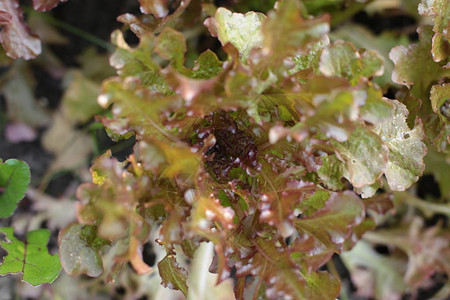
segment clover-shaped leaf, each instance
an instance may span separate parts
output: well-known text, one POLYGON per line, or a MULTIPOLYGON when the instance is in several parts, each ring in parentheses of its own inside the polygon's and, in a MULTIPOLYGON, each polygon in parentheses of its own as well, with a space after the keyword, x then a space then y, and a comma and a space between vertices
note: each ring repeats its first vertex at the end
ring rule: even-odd
POLYGON ((25 193, 30 182, 30 169, 26 163, 15 159, 10 159, 5 162, 0 164, 0 217, 10 217, 17 207, 17 203, 25 197, 25 193))
POLYGON ((14 235, 14 229, 10 227, 5 228, 0 228, 0 244, 2 248, 6 250, 8 254, 0 265, 0 274, 3 275, 14 273, 23 273, 23 280, 35 286, 45 283, 52 283, 58 276, 61 268, 58 255, 50 255, 47 250, 47 245, 50 235, 50 231, 46 229, 40 229, 27 232, 25 242, 18 240, 14 235))

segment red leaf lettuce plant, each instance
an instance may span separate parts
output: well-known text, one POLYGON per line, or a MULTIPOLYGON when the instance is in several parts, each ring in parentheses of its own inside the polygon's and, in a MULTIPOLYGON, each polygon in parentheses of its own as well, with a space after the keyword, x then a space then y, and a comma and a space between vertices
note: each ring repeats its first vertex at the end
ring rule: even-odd
POLYGON ((329 42, 329 16, 310 17, 300 1, 284 0, 266 15, 254 12, 242 14, 219 8, 214 12, 210 4, 200 5, 200 1, 185 1, 168 17, 164 1, 140 1, 145 11, 164 18, 161 22, 149 23, 128 14, 118 17, 139 37, 139 44, 133 48, 126 42, 120 30, 111 35, 116 49, 109 62, 117 71, 117 76, 105 80, 98 101, 103 107, 111 107, 112 116, 99 118, 113 139, 118 140, 135 135, 137 141, 129 158, 121 163, 107 153, 97 159, 91 169, 93 181, 78 187, 78 224, 71 225, 60 233, 60 254, 63 267, 68 274, 104 275, 111 282, 128 261, 140 275, 152 271, 143 261, 141 251, 152 230, 160 230, 157 241, 167 254, 157 265, 164 285, 188 294, 187 273, 177 262, 178 257, 190 257, 203 241, 214 242, 215 257, 209 270, 218 273, 219 283, 234 273, 236 298, 242 299, 249 289, 270 299, 336 299, 340 290, 339 280, 326 271, 319 270, 334 254, 351 248, 366 231, 374 228, 376 224, 370 213, 385 204, 391 208, 390 195, 376 192, 381 190, 404 191, 419 179, 424 169, 423 159, 427 151, 423 120, 430 124, 428 138, 442 151, 448 143, 448 86, 441 79, 448 74, 448 61, 444 49, 448 49, 448 27, 434 11, 422 3, 421 12, 436 17, 432 59, 430 52, 431 28, 421 28, 421 42, 409 48, 395 48, 390 55, 396 66, 393 79, 412 88, 406 92, 411 97, 420 97, 425 108, 411 115, 409 102, 385 98, 381 89, 372 79, 383 74, 384 59, 374 51, 356 48, 348 41, 329 42), (196 23, 182 14, 190 9, 190 16, 211 15, 204 22, 211 35, 218 38, 227 56, 223 62, 210 50, 201 53, 191 67, 186 66, 186 37, 170 26, 196 23), (430 64, 424 65, 410 58, 430 56, 430 64), (424 76, 420 68, 424 68, 433 77, 424 76), (110 263, 101 262, 107 255, 110 263), (431 87, 431 103, 427 100, 431 87))

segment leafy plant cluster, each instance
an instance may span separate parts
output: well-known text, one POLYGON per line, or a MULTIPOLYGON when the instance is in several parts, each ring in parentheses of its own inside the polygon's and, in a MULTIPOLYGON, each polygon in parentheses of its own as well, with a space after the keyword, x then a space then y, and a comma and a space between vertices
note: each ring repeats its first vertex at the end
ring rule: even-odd
MULTIPOLYGON (((121 30, 114 31, 111 36, 115 49, 109 61, 118 74, 103 81, 98 103, 112 113, 96 116, 114 141, 136 137, 133 153, 124 161, 119 161, 108 152, 97 158, 91 168, 92 182, 83 184, 77 190, 77 223, 69 225, 59 233, 59 256, 63 270, 71 275, 84 274, 113 282, 128 264, 140 275, 158 271, 164 286, 181 291, 187 298, 192 297, 188 259, 193 261, 210 241, 214 246, 214 257, 208 271, 217 274, 217 285, 235 278, 234 298, 260 297, 272 299, 336 299, 341 291, 341 282, 330 264, 333 255, 342 253, 342 259, 355 278, 363 274, 362 266, 372 272, 375 287, 365 293, 380 299, 415 291, 428 283, 433 274, 450 274, 449 230, 439 224, 426 228, 419 216, 437 213, 449 216, 448 204, 421 200, 406 192, 422 175, 426 165, 440 182, 442 199, 448 199, 450 194, 445 167, 431 167, 448 160, 448 144, 450 140, 449 105, 449 6, 446 1, 421 1, 418 8, 420 15, 430 17, 433 24, 419 26, 419 43, 392 48, 389 55, 394 64, 392 79, 397 85, 381 79, 387 62, 377 51, 356 47, 353 43, 334 38, 330 30, 330 17, 311 1, 281 0, 266 14, 251 11, 244 14, 216 7, 208 1, 184 1, 177 5, 159 1, 140 1, 142 12, 155 15, 150 19, 126 14, 117 18, 139 38, 138 46, 130 46, 121 30), (225 55, 206 50, 193 60, 188 35, 175 30, 203 22, 212 37, 217 38, 225 55), (142 249, 152 236, 166 253, 154 268, 143 261, 142 249), (374 230, 377 225, 385 225, 395 207, 400 217, 404 202, 417 210, 395 221, 394 230, 374 230), (370 243, 383 244, 400 250, 387 259, 375 252, 370 243), (383 96, 387 84, 396 87, 395 100, 383 96), (387 274, 393 278, 391 286, 379 288, 387 274), (395 269, 395 264, 405 266, 406 270, 395 269)), ((1 244, 10 253, 0 266, 2 274, 23 271, 25 280, 33 284, 53 281, 60 266, 53 262, 48 277, 33 282, 33 258, 16 257, 10 243, 39 252, 49 237, 45 231, 28 232, 26 244, 15 239, 11 228, 2 228, 9 242, 1 244), (21 263, 10 267, 8 260, 21 263)), ((4 192, 0 199, 9 205, 18 201, 4 192)), ((448 283, 436 297, 448 295, 448 283)), ((363 295, 364 284, 355 283, 363 295)), ((46 254, 44 261, 56 259, 46 254)))

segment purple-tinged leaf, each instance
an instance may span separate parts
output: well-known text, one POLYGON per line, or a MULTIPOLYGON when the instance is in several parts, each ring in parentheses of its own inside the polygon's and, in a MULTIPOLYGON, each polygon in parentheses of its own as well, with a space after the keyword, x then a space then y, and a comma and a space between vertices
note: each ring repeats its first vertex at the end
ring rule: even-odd
POLYGON ((297 300, 306 299, 316 300, 323 299, 334 299, 339 293, 340 286, 339 281, 326 272, 313 272, 309 273, 301 271, 299 265, 295 264, 291 258, 289 251, 281 247, 277 247, 273 240, 268 240, 258 237, 253 242, 257 252, 251 259, 245 262, 237 268, 237 277, 248 275, 257 275, 267 284, 266 294, 269 299, 278 299, 286 297, 297 300))
POLYGON ((140 4, 140 9, 142 13, 147 14, 152 14, 156 17, 158 18, 162 18, 167 16, 169 12, 168 7, 168 1, 166 0, 139 0, 140 4))
POLYGON ((332 193, 329 199, 326 203, 324 207, 311 216, 299 219, 295 221, 296 228, 301 236, 309 235, 320 241, 327 249, 331 249, 338 252, 342 249, 342 245, 352 232, 352 227, 361 223, 364 217, 365 213, 364 205, 360 198, 354 193, 349 191, 339 193, 332 193))
POLYGON ((38 37, 32 34, 27 24, 24 22, 22 9, 20 8, 17 0, 2 0, 0 3, 0 23, 3 27, 0 33, 0 40, 8 56, 15 59, 18 58, 31 59, 37 57, 41 52, 41 43, 38 37))
POLYGON ((383 215, 387 213, 390 210, 394 208, 393 197, 393 195, 388 193, 382 193, 384 194, 379 194, 369 198, 363 201, 367 211, 370 212, 374 212, 378 214, 383 215))
POLYGON ((329 249, 324 246, 325 245, 313 236, 309 235, 304 235, 296 238, 294 242, 288 247, 292 261, 299 265, 309 273, 313 272, 321 267, 327 263, 335 253, 333 249, 329 249))
POLYGON ((33 7, 35 10, 43 12, 46 11, 50 10, 57 6, 59 3, 60 2, 65 2, 69 0, 33 0, 33 7))
POLYGON ((294 213, 296 206, 310 194, 314 193, 315 187, 314 183, 300 182, 297 188, 289 190, 288 189, 275 193, 267 193, 261 196, 261 200, 258 207, 261 212, 259 219, 263 222, 267 223, 272 226, 275 226, 280 234, 285 238, 289 237, 295 232, 294 221, 297 217, 294 213))

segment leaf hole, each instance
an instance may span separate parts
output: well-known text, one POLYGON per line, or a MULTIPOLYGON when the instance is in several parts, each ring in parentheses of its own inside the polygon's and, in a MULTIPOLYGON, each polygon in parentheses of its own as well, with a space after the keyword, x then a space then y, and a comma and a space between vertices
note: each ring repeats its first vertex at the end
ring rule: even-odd
POLYGON ((447 99, 444 104, 440 107, 440 110, 441 114, 448 118, 450 118, 450 99, 447 99))
POLYGON ((409 133, 405 133, 403 136, 405 140, 406 139, 410 138, 410 134, 409 133))
POLYGON ((390 254, 390 251, 388 247, 384 245, 380 244, 378 244, 374 246, 374 250, 378 253, 382 255, 386 255, 390 254))
POLYGON ((124 287, 122 286, 118 286, 120 287, 116 287, 115 291, 117 295, 123 296, 124 294, 125 296, 126 291, 124 287))
POLYGON ((153 247, 151 243, 145 243, 143 246, 142 257, 143 255, 143 260, 147 265, 152 266, 155 264, 156 256, 155 252, 153 251, 153 247))

